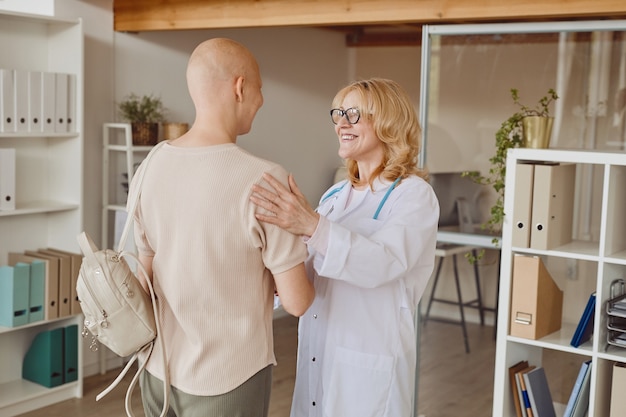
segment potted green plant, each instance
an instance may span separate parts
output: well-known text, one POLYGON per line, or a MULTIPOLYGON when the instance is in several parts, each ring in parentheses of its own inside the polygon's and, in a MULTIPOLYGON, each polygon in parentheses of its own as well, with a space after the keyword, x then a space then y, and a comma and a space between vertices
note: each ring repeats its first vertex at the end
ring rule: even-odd
MULTIPOLYGON (((553 119, 550 115, 550 104, 559 98, 555 90, 551 89, 540 99, 535 107, 530 107, 520 103, 518 89, 512 88, 510 92, 513 101, 519 109, 505 120, 495 134, 495 153, 489 160, 491 167, 485 176, 476 171, 465 171, 461 176, 467 176, 477 183, 492 186, 496 192, 497 198, 490 210, 490 218, 481 226, 493 232, 499 232, 504 218, 504 195, 507 151, 512 148, 523 147, 548 147, 553 119), (537 138, 529 135, 539 132, 544 136, 537 138)), ((484 249, 475 258, 470 254, 466 255, 472 263, 484 256, 484 249)), ((494 245, 499 241, 494 238, 494 245)))
POLYGON ((131 123, 132 134, 133 138, 133 144, 138 145, 153 145, 157 143, 158 139, 158 124, 164 120, 164 115, 165 109, 160 98, 150 95, 145 95, 141 96, 131 93, 124 98, 118 105, 119 114, 122 119, 131 123))

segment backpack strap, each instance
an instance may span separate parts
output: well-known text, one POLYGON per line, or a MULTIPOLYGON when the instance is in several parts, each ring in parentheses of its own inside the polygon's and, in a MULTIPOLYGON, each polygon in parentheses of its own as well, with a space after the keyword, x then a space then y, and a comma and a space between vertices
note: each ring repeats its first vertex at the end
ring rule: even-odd
MULTIPOLYGON (((162 410, 160 417, 165 417, 169 410, 169 393, 170 389, 169 374, 166 351, 161 332, 155 294, 151 281, 146 278, 146 282, 149 289, 152 301, 152 305, 157 331, 157 338, 161 337, 161 358, 163 365, 164 372, 163 391, 163 396, 164 400, 162 410)), ((143 362, 139 367, 127 390, 125 401, 126 412, 129 417, 134 417, 131 405, 132 393, 138 381, 139 376, 146 366, 148 359, 153 349, 154 341, 147 346, 149 346, 148 354, 143 362)), ((145 277, 148 277, 148 274, 136 255, 131 252, 124 251, 120 253, 121 258, 127 256, 135 260, 145 277)), ((139 352, 132 355, 136 359, 139 352)), ((147 349, 148 347, 143 348, 147 349)))
POLYGON ((138 176, 135 184, 136 192, 133 196, 129 193, 128 199, 129 199, 127 206, 128 210, 128 217, 121 235, 117 251, 120 252, 124 251, 126 240, 131 228, 141 192, 141 188, 144 176, 147 170, 148 164, 155 152, 168 141, 162 141, 153 147, 144 160, 142 164, 143 165, 142 170, 138 172, 138 176))
MULTIPOLYGON (((138 381, 140 374, 145 368, 147 361, 153 350, 155 341, 152 341, 141 349, 133 354, 126 365, 115 380, 104 390, 96 396, 96 401, 100 400, 118 385, 128 372, 140 354, 147 352, 145 360, 141 363, 134 376, 126 392, 125 403, 126 412, 129 417, 134 417, 132 410, 132 393, 138 381)), ((163 343, 161 348, 165 377, 163 383, 163 390, 164 400, 161 417, 165 417, 169 408, 169 373, 165 348, 163 343)), ((157 338, 161 337, 161 329, 158 318, 158 312, 156 304, 156 298, 152 283, 146 278, 152 302, 152 306, 157 332, 157 338)), ((120 257, 128 257, 133 259, 144 276, 148 276, 147 272, 135 254, 126 250, 118 254, 120 257)))

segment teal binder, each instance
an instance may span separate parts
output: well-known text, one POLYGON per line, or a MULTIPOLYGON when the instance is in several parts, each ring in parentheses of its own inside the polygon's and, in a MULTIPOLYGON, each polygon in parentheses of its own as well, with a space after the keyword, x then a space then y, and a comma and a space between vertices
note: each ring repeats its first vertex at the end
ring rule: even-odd
POLYGON ((29 313, 29 322, 34 322, 44 320, 45 316, 44 306, 45 302, 45 280, 46 276, 45 269, 45 262, 40 260, 33 260, 30 264, 30 290, 29 313))
POLYGON ((37 334, 25 356, 22 368, 22 378, 50 388, 63 384, 64 376, 64 355, 63 350, 64 328, 57 328, 57 329, 41 332, 37 334))
POLYGON ((64 328, 64 383, 75 381, 78 379, 78 325, 71 325, 64 328))
POLYGON ((26 324, 28 323, 30 274, 30 268, 28 264, 23 263, 19 263, 14 266, 0 266, 0 326, 9 327, 14 327, 26 324))

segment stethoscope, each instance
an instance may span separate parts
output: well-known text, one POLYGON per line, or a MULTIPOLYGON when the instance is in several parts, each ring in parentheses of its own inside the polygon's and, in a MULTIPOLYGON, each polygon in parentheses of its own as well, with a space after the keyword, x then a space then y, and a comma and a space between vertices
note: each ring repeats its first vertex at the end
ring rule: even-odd
MULTIPOLYGON (((382 208, 389 196, 391 192, 397 185, 401 179, 401 176, 393 182, 385 194, 383 198, 379 204, 377 209, 373 217, 376 221, 382 208)), ((348 183, 346 180, 343 184, 333 189, 326 194, 322 199, 320 203, 324 203, 327 199, 340 192, 348 183)), ((331 213, 334 207, 332 207, 330 211, 327 214, 327 215, 331 213)))

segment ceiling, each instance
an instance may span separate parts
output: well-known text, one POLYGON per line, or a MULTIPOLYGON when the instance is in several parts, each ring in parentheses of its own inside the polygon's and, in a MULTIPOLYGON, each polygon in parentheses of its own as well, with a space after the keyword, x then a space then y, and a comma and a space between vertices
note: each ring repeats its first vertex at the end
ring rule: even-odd
POLYGON ((307 0, 114 0, 114 30, 127 32, 255 27, 298 26, 317 27, 345 33, 347 46, 421 45, 421 27, 425 24, 532 21, 590 19, 607 19, 626 18, 626 0, 542 0, 539 8, 537 0, 307 0))

